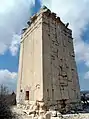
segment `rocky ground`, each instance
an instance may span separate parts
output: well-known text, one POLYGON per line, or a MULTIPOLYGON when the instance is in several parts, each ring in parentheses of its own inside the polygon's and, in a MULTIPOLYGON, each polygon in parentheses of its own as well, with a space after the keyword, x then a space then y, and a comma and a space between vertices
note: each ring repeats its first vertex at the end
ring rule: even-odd
POLYGON ((18 119, 30 119, 29 116, 24 113, 23 112, 20 108, 19 110, 16 106, 14 106, 11 108, 12 112, 16 115, 17 118, 18 116, 18 119))
MULTIPOLYGON (((89 113, 79 113, 77 114, 71 114, 61 115, 60 113, 59 117, 51 117, 52 119, 56 118, 54 119, 89 119, 89 113)), ((13 109, 12 110, 18 117, 18 119, 32 119, 32 116, 30 115, 25 114, 22 109, 18 108, 15 106, 11 108, 13 109)), ((39 119, 42 119, 40 116, 39 119)), ((35 117, 36 119, 38 118, 36 117, 35 117)))

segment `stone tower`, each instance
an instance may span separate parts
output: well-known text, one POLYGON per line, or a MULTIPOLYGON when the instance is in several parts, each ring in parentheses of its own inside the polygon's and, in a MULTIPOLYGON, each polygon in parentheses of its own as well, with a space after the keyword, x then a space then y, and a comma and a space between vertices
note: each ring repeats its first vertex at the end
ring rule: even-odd
POLYGON ((19 72, 18 80, 17 93, 17 103, 24 103, 27 101, 31 102, 38 101, 44 101, 45 105, 49 108, 53 108, 62 109, 64 103, 67 106, 73 106, 73 104, 78 104, 79 101, 80 103, 80 90, 78 77, 76 65, 75 61, 75 57, 73 45, 72 31, 68 28, 68 26, 64 24, 56 14, 51 12, 50 10, 45 7, 40 10, 40 12, 31 17, 31 21, 28 22, 29 26, 26 30, 25 28, 22 36, 20 48, 19 72))

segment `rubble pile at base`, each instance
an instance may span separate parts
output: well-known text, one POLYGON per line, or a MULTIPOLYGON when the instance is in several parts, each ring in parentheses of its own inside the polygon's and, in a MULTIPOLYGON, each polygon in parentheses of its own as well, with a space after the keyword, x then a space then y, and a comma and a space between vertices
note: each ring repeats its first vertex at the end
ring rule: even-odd
MULTIPOLYGON (((47 110, 45 104, 44 106, 44 102, 38 102, 40 103, 36 102, 30 105, 29 104, 27 105, 28 104, 24 105, 19 105, 16 107, 15 105, 12 109, 12 111, 18 115, 19 119, 89 119, 89 113, 84 113, 72 114, 68 114, 62 115, 60 112, 56 111, 49 109, 51 110, 47 110)), ((71 112, 73 112, 72 109, 71 112)))

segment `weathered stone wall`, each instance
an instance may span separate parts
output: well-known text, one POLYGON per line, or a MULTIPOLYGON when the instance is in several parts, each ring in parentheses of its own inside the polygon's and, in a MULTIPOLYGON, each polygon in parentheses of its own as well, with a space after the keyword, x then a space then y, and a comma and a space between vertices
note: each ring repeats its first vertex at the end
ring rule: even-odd
POLYGON ((43 78, 42 72, 43 74, 42 61, 42 20, 41 16, 37 18, 36 22, 32 24, 30 28, 28 28, 26 32, 23 34, 20 48, 20 53, 19 70, 19 77, 18 81, 17 96, 18 100, 23 97, 23 102, 25 99, 26 91, 29 91, 29 100, 32 101, 37 100, 41 100, 43 97, 43 80, 42 76, 43 78), (23 96, 20 95, 22 94, 23 96))
POLYGON ((60 20, 58 22, 57 19, 53 14, 44 13, 42 21, 43 21, 42 29, 43 33, 42 38, 43 36, 43 72, 44 75, 43 79, 44 83, 43 88, 43 93, 45 102, 49 104, 47 105, 55 105, 57 109, 59 105, 60 108, 61 99, 62 100, 66 100, 66 103, 76 103, 80 101, 80 89, 78 79, 77 69, 76 67, 74 50, 73 45, 72 31, 65 26, 60 20))
POLYGON ((77 102, 80 101, 80 91, 78 78, 75 60, 73 45, 72 31, 65 26, 61 21, 59 17, 56 17, 56 15, 48 10, 44 12, 40 11, 40 13, 32 17, 32 21, 31 25, 25 32, 22 37, 22 39, 20 49, 19 73, 18 85, 17 92, 17 100, 20 102, 24 103, 25 99, 26 91, 29 91, 29 101, 43 100, 47 106, 58 108, 61 108, 63 101, 64 100, 67 105, 71 103, 72 104, 77 102))

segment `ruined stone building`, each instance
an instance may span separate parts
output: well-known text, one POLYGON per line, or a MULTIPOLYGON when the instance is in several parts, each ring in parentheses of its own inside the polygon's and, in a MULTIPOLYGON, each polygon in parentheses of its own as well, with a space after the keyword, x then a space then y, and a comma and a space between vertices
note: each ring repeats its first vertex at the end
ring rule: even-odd
POLYGON ((27 29, 23 29, 25 30, 22 36, 20 48, 20 49, 19 72, 17 90, 17 103, 22 103, 20 102, 26 103, 24 102, 28 100, 29 102, 36 101, 41 101, 43 100, 46 106, 50 108, 54 107, 58 109, 62 108, 64 102, 67 106, 69 106, 73 104, 77 104, 80 100, 80 90, 78 76, 76 67, 74 50, 73 45, 72 31, 67 27, 68 24, 66 25, 61 21, 59 17, 57 17, 55 13, 52 13, 49 9, 43 8, 42 8, 39 13, 35 14, 32 18, 31 16, 31 21, 28 22, 29 26, 27 29))

